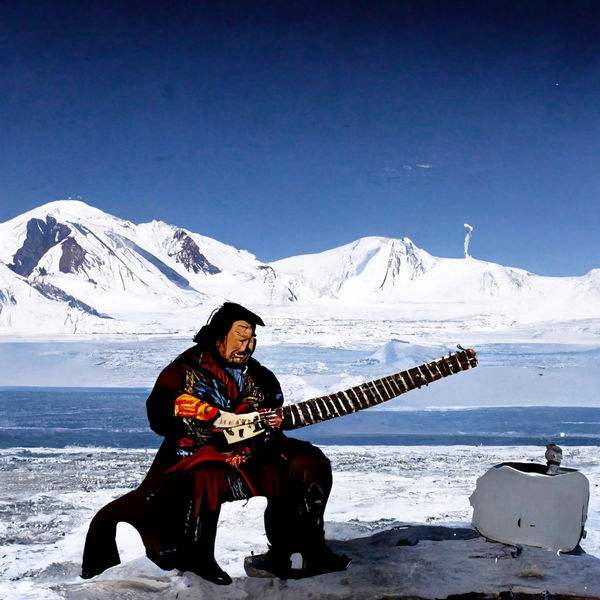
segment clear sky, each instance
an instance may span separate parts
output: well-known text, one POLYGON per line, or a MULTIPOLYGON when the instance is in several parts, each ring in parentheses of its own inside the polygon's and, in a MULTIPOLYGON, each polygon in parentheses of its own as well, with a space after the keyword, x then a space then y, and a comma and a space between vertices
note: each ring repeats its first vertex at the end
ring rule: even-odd
POLYGON ((24 1, 0 0, 0 222, 48 201, 79 195, 89 204, 135 222, 159 219, 246 249, 266 261, 331 248, 367 235, 409 238, 435 256, 462 256, 465 221, 474 227, 470 250, 474 257, 550 275, 580 275, 600 265, 600 1, 442 1, 221 1, 24 1))

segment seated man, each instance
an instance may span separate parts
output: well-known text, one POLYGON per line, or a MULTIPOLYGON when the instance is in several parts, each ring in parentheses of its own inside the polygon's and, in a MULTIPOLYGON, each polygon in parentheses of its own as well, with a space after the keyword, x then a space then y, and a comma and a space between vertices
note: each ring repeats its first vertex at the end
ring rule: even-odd
POLYGON ((276 409, 284 403, 280 386, 274 375, 251 357, 256 345, 255 328, 264 324, 259 316, 237 304, 225 303, 211 317, 194 338, 196 345, 186 351, 162 371, 147 402, 148 417, 153 430, 165 438, 145 479, 137 489, 105 506, 93 519, 87 536, 82 567, 82 577, 89 578, 118 563, 119 558, 114 539, 118 521, 127 521, 139 530, 149 557, 162 568, 189 570, 217 584, 228 584, 232 579, 217 564, 214 557, 214 544, 221 502, 263 495, 268 499, 264 520, 270 547, 266 554, 254 557, 252 567, 284 578, 292 576, 290 556, 298 551, 303 557, 302 576, 346 569, 348 558, 333 553, 324 542, 323 515, 332 484, 330 463, 321 451, 307 442, 287 438, 281 431, 282 420, 276 409), (245 410, 260 411, 266 430, 263 434, 235 444, 228 444, 218 428, 231 420, 231 414, 245 410))

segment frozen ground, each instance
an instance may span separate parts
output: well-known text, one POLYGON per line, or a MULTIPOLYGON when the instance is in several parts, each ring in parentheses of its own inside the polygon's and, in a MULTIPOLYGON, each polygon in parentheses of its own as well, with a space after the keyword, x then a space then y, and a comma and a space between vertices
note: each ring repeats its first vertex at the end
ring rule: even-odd
MULTIPOLYGON (((600 343, 561 344, 542 342, 500 343, 482 339, 478 343, 462 345, 477 349, 480 366, 475 371, 452 377, 388 403, 385 408, 414 408, 480 406, 541 405, 600 406, 600 343)), ((151 388, 160 370, 171 360, 190 345, 189 340, 178 338, 150 338, 134 340, 11 342, 0 343, 0 386, 85 387, 130 387, 151 388)), ((399 338, 389 338, 378 344, 372 343, 360 349, 278 343, 268 339, 259 344, 255 357, 275 372, 281 382, 287 401, 292 402, 339 390, 438 358, 457 347, 451 342, 412 342, 399 338)))
MULTIPOLYGON (((389 409, 492 406, 600 406, 600 346, 597 321, 554 325, 533 331, 500 329, 495 333, 477 333, 456 321, 408 321, 346 320, 343 314, 324 323, 309 315, 304 323, 277 314, 272 327, 261 334, 257 357, 279 375, 288 401, 297 401, 334 391, 442 356, 457 343, 477 349, 481 367, 410 393, 385 405, 389 409)), ((213 588, 193 576, 159 572, 141 554, 140 540, 125 526, 119 531, 124 563, 97 580, 83 583, 78 577, 83 540, 89 520, 98 508, 140 483, 154 452, 100 448, 10 448, 0 451, 0 597, 33 600, 59 598, 91 599, 164 597, 211 598, 213 588)), ((477 477, 493 464, 506 461, 542 460, 544 447, 408 446, 330 446, 325 449, 334 466, 334 488, 326 516, 328 537, 345 541, 406 524, 468 526, 471 513, 468 499, 477 477)), ((162 366, 190 344, 187 337, 147 337, 69 341, 62 340, 10 341, 0 344, 0 385, 5 386, 105 386, 150 388, 162 366)), ((494 546, 473 546, 474 541, 456 542, 461 548, 448 552, 435 542, 422 542, 415 547, 420 557, 406 558, 398 566, 398 577, 418 584, 415 573, 423 573, 418 591, 423 598, 436 597, 429 584, 437 578, 456 584, 449 593, 465 593, 469 583, 455 557, 505 556, 505 551, 494 546)), ((349 586, 372 585, 371 590, 382 595, 368 572, 385 575, 370 562, 378 552, 365 541, 365 546, 351 546, 361 559, 347 572, 352 584, 337 574, 316 579, 313 588, 282 588, 276 583, 237 581, 222 598, 304 598, 325 590, 333 597, 348 597, 349 586)), ((242 557, 267 546, 262 529, 263 500, 257 497, 246 504, 236 503, 224 507, 217 543, 218 560, 234 577, 242 577, 242 557)), ((499 584, 536 587, 555 584, 554 572, 559 572, 565 585, 579 586, 584 557, 555 557, 546 565, 548 553, 533 553, 512 572, 495 573, 499 584)), ((565 447, 565 465, 579 469, 590 479, 591 497, 584 550, 591 556, 600 557, 600 456, 597 446, 565 447)), ((578 591, 600 595, 600 583, 596 589, 578 591)), ((396 572, 390 563, 384 564, 391 574, 396 572)), ((504 566, 514 563, 496 560, 504 566)))
MULTIPOLYGON (((119 540, 123 563, 97 579, 83 583, 78 576, 85 532, 90 519, 98 508, 137 485, 149 465, 153 453, 145 450, 112 450, 92 448, 14 450, 0 450, 0 473, 3 483, 0 493, 1 530, 0 577, 0 597, 26 600, 60 598, 110 598, 108 591, 118 584, 127 598, 142 598, 154 587, 165 594, 179 590, 186 585, 197 586, 197 598, 211 591, 194 576, 159 571, 145 557, 137 533, 127 525, 120 525, 119 540)), ((448 525, 461 528, 469 527, 472 512, 469 501, 476 479, 494 464, 506 461, 542 461, 543 448, 523 447, 349 447, 324 447, 334 468, 334 486, 326 515, 327 538, 342 540, 364 537, 405 524, 448 525)), ((267 549, 262 524, 263 498, 254 498, 247 503, 235 502, 224 506, 217 541, 217 560, 234 577, 244 577, 242 566, 244 556, 267 549)), ((589 533, 581 545, 588 554, 600 557, 600 457, 596 446, 566 449, 564 464, 581 470, 589 479, 592 492, 586 529, 589 533)), ((457 545, 451 554, 495 553, 509 559, 509 551, 502 545, 470 546, 475 542, 451 542, 457 545)), ((414 561, 443 560, 438 568, 450 567, 451 561, 434 542, 420 542, 419 552, 431 551, 431 556, 423 555, 414 561)), ((563 562, 551 568, 565 569, 562 577, 567 581, 584 565, 573 560, 582 557, 564 557, 563 562)), ((357 577, 363 563, 370 561, 368 548, 354 545, 354 552, 363 552, 362 558, 348 573, 357 577)), ((467 593, 468 582, 457 580, 456 572, 437 575, 467 593)), ((542 570, 544 550, 527 562, 542 570)), ((524 581, 529 585, 542 585, 532 576, 524 581)), ((600 595, 600 578, 597 590, 588 590, 600 595)), ((418 586, 427 583, 422 577, 418 586)))
MULTIPOLYGON (((600 343, 600 318, 576 318, 565 313, 565 320, 545 319, 543 314, 517 320, 512 314, 502 312, 502 304, 494 303, 485 308, 468 302, 431 303, 406 302, 398 304, 375 304, 356 307, 336 304, 306 305, 250 305, 265 321, 266 327, 259 330, 260 344, 303 344, 313 346, 360 349, 375 349, 391 338, 400 338, 415 342, 435 343, 441 341, 465 346, 481 342, 514 343, 543 341, 549 343, 600 343)), ((190 340, 198 329, 205 323, 215 306, 207 303, 190 309, 183 308, 150 314, 146 323, 132 323, 130 329, 111 329, 112 323, 106 323, 102 333, 46 334, 30 331, 25 335, 12 333, 12 329, 0 328, 0 340, 5 341, 72 341, 105 339, 122 340, 140 340, 171 337, 190 340)), ((131 316, 125 313, 119 324, 126 325, 131 316)))

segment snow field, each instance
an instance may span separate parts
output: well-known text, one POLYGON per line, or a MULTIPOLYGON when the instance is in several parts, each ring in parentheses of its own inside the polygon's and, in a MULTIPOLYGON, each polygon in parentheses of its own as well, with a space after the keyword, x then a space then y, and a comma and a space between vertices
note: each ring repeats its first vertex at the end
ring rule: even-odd
MULTIPOLYGON (((13 449, 0 451, 0 468, 4 485, 0 493, 0 510, 2 514, 0 568, 0 597, 17 597, 21 600, 61 597, 52 593, 52 585, 77 582, 85 532, 95 511, 112 499, 125 493, 140 481, 153 456, 152 451, 85 448, 26 450, 13 449)), ((464 527, 469 525, 472 512, 468 500, 478 477, 494 464, 507 461, 543 461, 543 449, 535 447, 363 447, 322 447, 334 465, 334 485, 326 513, 326 534, 329 539, 348 539, 365 536, 404 524, 441 524, 464 527)), ((216 556, 221 566, 235 577, 243 577, 243 558, 253 552, 258 553, 267 550, 262 521, 265 498, 255 498, 245 502, 239 501, 224 505, 218 530, 216 556)), ((600 461, 596 447, 565 448, 564 465, 579 469, 589 478, 591 490, 586 539, 581 544, 587 553, 600 557, 600 461)), ((119 525, 118 541, 125 571, 128 563, 138 576, 140 567, 168 585, 177 585, 178 577, 175 572, 163 572, 143 557, 143 549, 138 535, 129 525, 119 525)), ((110 571, 103 578, 110 578, 110 571)))

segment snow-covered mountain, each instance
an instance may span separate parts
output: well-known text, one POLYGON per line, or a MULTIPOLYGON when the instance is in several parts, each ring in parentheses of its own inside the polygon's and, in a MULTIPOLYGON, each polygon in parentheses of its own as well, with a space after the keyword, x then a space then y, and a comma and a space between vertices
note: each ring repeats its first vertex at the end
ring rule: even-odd
MULTIPOLYGON (((91 321, 111 317, 122 320, 136 319, 136 315, 190 308, 209 302, 214 304, 229 296, 242 283, 252 298, 262 303, 285 301, 289 293, 274 281, 271 268, 261 263, 251 254, 189 231, 157 221, 139 225, 117 218, 79 201, 68 200, 52 202, 34 209, 0 225, 0 260, 2 264, 4 293, 0 298, 0 306, 4 315, 3 325, 10 328, 16 313, 22 313, 24 290, 31 295, 32 291, 61 307, 55 307, 61 316, 67 306, 70 314, 91 321)), ((34 302, 25 310, 30 316, 38 313, 34 302)))
POLYGON ((23 333, 73 331, 104 332, 171 331, 171 315, 189 311, 208 312, 226 298, 250 305, 304 305, 354 307, 405 305, 473 304, 475 312, 498 313, 520 320, 600 318, 600 268, 582 277, 561 278, 537 276, 526 271, 468 258, 456 259, 434 257, 407 238, 366 237, 322 253, 287 258, 269 264, 261 262, 247 250, 240 250, 189 230, 157 221, 135 225, 76 200, 50 202, 0 225, 0 332, 23 333))
POLYGON ((291 257, 271 264, 281 279, 285 281, 297 300, 303 303, 330 302, 359 306, 406 304, 429 306, 471 304, 477 312, 498 313, 520 321, 555 319, 566 320, 600 317, 600 269, 595 269, 581 277, 546 277, 533 274, 525 270, 470 258, 437 258, 417 247, 409 238, 395 239, 376 237, 366 237, 349 244, 317 254, 291 257))
POLYGON ((311 302, 328 299, 357 304, 365 302, 393 300, 400 290, 429 271, 435 265, 436 259, 423 250, 419 249, 407 237, 400 240, 378 237, 366 237, 349 244, 317 254, 298 256, 285 259, 272 263, 272 267, 287 281, 297 300, 311 302))
POLYGON ((99 323, 104 319, 109 319, 108 315, 104 315, 60 289, 50 284, 25 278, 15 273, 4 264, 0 264, 0 332, 5 333, 11 331, 26 332, 32 335, 39 335, 50 334, 63 330, 72 332, 77 331, 79 324, 86 321, 99 323))

